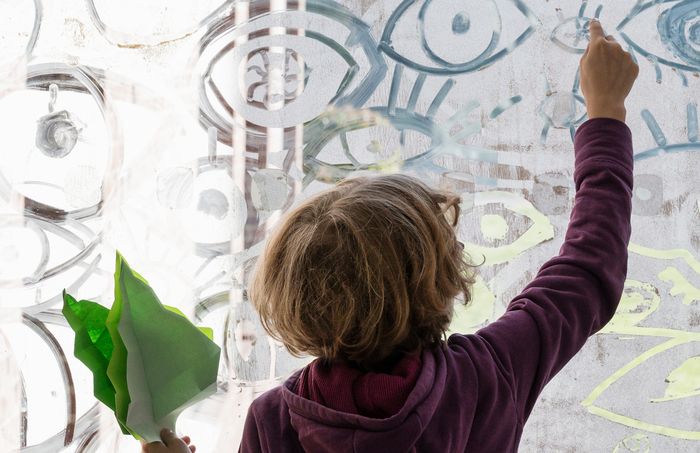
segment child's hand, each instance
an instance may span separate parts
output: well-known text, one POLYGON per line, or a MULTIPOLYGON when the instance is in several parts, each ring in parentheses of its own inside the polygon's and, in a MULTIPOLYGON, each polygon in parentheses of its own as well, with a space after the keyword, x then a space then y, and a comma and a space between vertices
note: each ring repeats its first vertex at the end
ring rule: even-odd
POLYGON ((164 429, 160 432, 162 442, 154 442, 146 444, 142 443, 142 453, 194 453, 196 449, 195 445, 190 445, 191 440, 190 440, 189 436, 185 436, 179 439, 172 430, 164 429))
POLYGON ((590 42, 580 61, 581 86, 585 99, 589 118, 605 117, 625 121, 626 113, 624 102, 631 89, 638 74, 639 69, 629 53, 623 50, 619 43, 611 36, 606 37, 599 21, 591 20, 589 24, 590 42))

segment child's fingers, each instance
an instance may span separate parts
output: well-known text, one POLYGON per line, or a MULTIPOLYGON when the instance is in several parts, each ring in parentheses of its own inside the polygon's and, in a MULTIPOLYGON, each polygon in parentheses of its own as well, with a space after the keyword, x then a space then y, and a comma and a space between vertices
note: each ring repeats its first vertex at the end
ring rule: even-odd
POLYGON ((160 435, 162 440, 165 445, 169 447, 174 446, 176 442, 180 440, 174 432, 169 429, 163 429, 161 430, 160 435))
POLYGON ((191 453, 195 453, 196 449, 197 448, 193 445, 190 445, 189 448, 191 452, 191 453))
POLYGON ((594 41, 594 40, 603 38, 605 37, 603 29, 601 23, 597 20, 590 20, 589 25, 590 41, 594 41))
POLYGON ((142 453, 163 453, 167 452, 165 445, 161 442, 157 441, 159 442, 152 442, 147 444, 144 442, 142 442, 142 453))
POLYGON ((189 445, 191 442, 191 438, 188 436, 184 436, 180 439, 186 444, 189 445))

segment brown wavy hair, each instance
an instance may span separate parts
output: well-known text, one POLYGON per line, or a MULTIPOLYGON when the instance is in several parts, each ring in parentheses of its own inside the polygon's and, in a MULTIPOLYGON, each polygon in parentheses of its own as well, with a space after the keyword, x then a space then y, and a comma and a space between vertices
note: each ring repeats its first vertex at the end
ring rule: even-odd
POLYGON ((256 268, 248 294, 259 313, 264 329, 273 337, 283 342, 291 353, 298 356, 306 354, 330 360, 345 360, 365 369, 381 368, 383 362, 401 352, 411 353, 440 343, 451 320, 454 300, 460 292, 468 303, 474 274, 454 231, 460 212, 459 197, 455 194, 433 190, 415 178, 402 174, 348 179, 302 203, 286 216, 270 238, 256 268))

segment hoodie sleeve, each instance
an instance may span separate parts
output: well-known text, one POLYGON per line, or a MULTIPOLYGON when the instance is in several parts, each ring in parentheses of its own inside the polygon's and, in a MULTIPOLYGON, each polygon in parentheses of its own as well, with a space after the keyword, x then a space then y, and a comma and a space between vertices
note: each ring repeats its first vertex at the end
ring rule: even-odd
POLYGON ((545 384, 580 350, 588 338, 602 328, 613 316, 622 293, 627 270, 627 248, 631 232, 630 220, 633 179, 633 162, 631 132, 625 123, 614 119, 597 118, 589 120, 579 127, 575 136, 575 165, 574 178, 576 189, 575 202, 565 239, 558 255, 544 264, 534 279, 510 304, 505 314, 496 321, 476 333, 488 346, 498 367, 511 386, 520 421, 525 422, 545 384))

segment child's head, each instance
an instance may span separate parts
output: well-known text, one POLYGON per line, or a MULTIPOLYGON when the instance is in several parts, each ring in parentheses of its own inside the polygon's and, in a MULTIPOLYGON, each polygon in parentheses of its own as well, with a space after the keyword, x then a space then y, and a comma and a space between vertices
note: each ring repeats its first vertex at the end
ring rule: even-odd
POLYGON ((472 274, 454 230, 459 214, 459 197, 431 189, 416 179, 401 174, 377 177, 349 179, 305 202, 289 213, 271 237, 255 273, 249 296, 259 312, 264 327, 272 336, 281 340, 292 353, 312 355, 330 360, 345 359, 367 369, 375 368, 397 351, 415 352, 440 342, 451 319, 454 297, 461 293, 469 300, 472 274))

